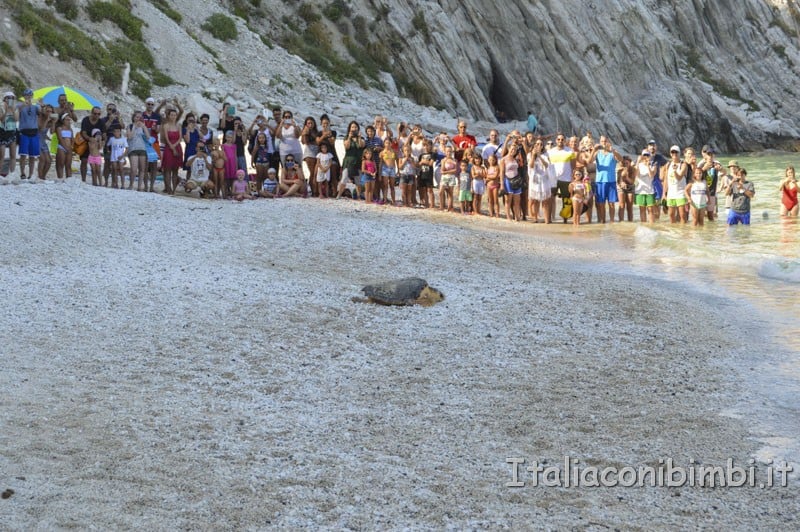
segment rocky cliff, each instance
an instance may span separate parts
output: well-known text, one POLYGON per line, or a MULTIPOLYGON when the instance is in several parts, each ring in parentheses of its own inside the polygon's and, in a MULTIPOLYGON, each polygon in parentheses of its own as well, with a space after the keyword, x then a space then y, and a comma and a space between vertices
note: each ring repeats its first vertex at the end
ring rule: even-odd
POLYGON ((405 37, 406 47, 394 55, 394 65, 425 83, 434 92, 437 102, 459 113, 469 112, 485 119, 495 112, 521 119, 530 108, 539 115, 544 129, 577 132, 587 129, 607 132, 618 139, 642 139, 653 137, 688 144, 714 143, 727 152, 760 145, 775 145, 798 136, 800 104, 797 99, 799 54, 797 24, 800 13, 793 1, 765 0, 611 0, 569 1, 561 0, 486 2, 471 0, 441 0, 424 2, 391 2, 392 14, 376 31, 397 32, 405 37))
MULTIPOLYGON (((0 0, 9 13, 5 16, 0 81, 3 85, 68 83, 97 87, 102 96, 138 107, 151 79, 155 96, 176 94, 199 110, 213 110, 219 101, 233 98, 253 113, 265 104, 287 105, 304 114, 326 111, 344 120, 382 112, 394 119, 430 119, 429 124, 452 126, 452 114, 491 121, 497 115, 523 120, 528 109, 537 112, 543 131, 606 132, 619 144, 634 148, 652 136, 663 144, 712 144, 725 151, 791 146, 800 135, 798 29, 800 11, 793 0, 560 0, 481 2, 475 0, 399 1, 377 0, 228 0, 199 9, 193 1, 0 0), (77 51, 63 43, 79 41, 77 33, 49 40, 38 37, 56 26, 47 21, 31 30, 32 21, 16 14, 27 8, 53 12, 60 22, 85 33, 96 46, 110 50, 103 72, 89 72, 89 63, 64 56, 77 51), (213 12, 231 16, 239 35, 225 41, 215 37, 203 25, 213 12), (119 75, 131 63, 131 86, 136 97, 123 94, 119 75), (420 110, 402 96, 439 109, 420 110), (111 9, 116 3, 126 8, 122 11, 111 9)), ((57 27, 52 35, 64 35, 64 27, 57 27)))

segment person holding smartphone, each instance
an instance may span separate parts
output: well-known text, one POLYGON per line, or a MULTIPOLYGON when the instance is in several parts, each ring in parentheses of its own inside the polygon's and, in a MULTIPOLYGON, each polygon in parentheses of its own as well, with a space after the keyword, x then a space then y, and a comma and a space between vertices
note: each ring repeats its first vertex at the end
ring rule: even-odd
POLYGON ((755 196, 755 189, 753 184, 747 178, 747 172, 745 168, 738 168, 730 185, 727 187, 726 194, 731 196, 731 209, 727 219, 727 225, 736 225, 740 223, 744 225, 750 225, 750 200, 755 196))

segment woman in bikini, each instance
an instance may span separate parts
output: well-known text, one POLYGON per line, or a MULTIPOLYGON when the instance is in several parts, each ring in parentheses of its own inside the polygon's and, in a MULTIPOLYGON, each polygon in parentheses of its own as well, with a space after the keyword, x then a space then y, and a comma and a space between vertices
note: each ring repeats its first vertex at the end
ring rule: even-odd
POLYGON ((458 180, 456 176, 458 169, 458 164, 454 157, 454 150, 452 145, 446 145, 445 149, 445 156, 441 162, 441 177, 439 194, 440 210, 447 210, 454 213, 453 196, 453 190, 458 184, 458 180))
POLYGON ((72 149, 73 141, 72 120, 68 113, 64 113, 61 118, 61 122, 56 128, 56 133, 58 140, 58 146, 56 156, 56 166, 57 178, 60 180, 71 177, 72 149))
POLYGON ((499 216, 499 203, 498 194, 500 187, 500 170, 496 153, 491 153, 488 157, 486 171, 486 184, 488 199, 489 217, 495 217, 499 216))
POLYGON ((587 183, 584 182, 582 170, 577 169, 573 171, 572 180, 569 184, 569 191, 572 203, 572 207, 573 213, 572 217, 574 226, 580 225, 580 219, 583 207, 587 199, 587 183))
POLYGON ((788 166, 785 171, 785 178, 780 182, 779 189, 781 193, 781 216, 788 217, 797 217, 799 208, 798 203, 798 187, 795 175, 795 170, 793 166, 788 166))

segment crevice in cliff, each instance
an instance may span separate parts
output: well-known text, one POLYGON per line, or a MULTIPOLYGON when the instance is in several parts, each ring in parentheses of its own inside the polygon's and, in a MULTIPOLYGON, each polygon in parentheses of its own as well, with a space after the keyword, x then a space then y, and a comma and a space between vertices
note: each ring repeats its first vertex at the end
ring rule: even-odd
POLYGON ((489 91, 489 100, 493 108, 493 112, 497 118, 509 120, 519 120, 526 118, 526 111, 519 100, 519 90, 515 89, 507 76, 507 72, 500 68, 493 57, 491 59, 491 83, 489 91))

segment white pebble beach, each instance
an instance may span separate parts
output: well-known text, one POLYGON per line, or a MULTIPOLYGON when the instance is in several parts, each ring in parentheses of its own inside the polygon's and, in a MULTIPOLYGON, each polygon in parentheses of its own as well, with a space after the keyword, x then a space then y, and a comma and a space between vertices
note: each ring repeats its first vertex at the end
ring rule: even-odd
POLYGON ((557 466, 568 456, 589 467, 657 466, 659 459, 720 465, 730 458, 745 467, 763 446, 743 416, 732 415, 742 395, 751 393, 732 361, 746 360, 745 339, 724 316, 734 305, 722 297, 692 292, 688 286, 634 276, 608 275, 588 267, 600 254, 542 226, 358 203, 350 200, 286 199, 238 202, 191 199, 90 187, 74 180, 0 187, 0 357, 0 490, 14 491, 0 502, 0 529, 390 529, 691 529, 790 529, 800 510, 795 477, 787 488, 613 487, 544 487, 521 474, 525 487, 511 487, 511 458, 557 466), (382 306, 351 301, 365 283, 418 275, 445 294, 445 301, 433 306, 382 306), (686 296, 703 305, 702 321, 692 327, 686 296))

